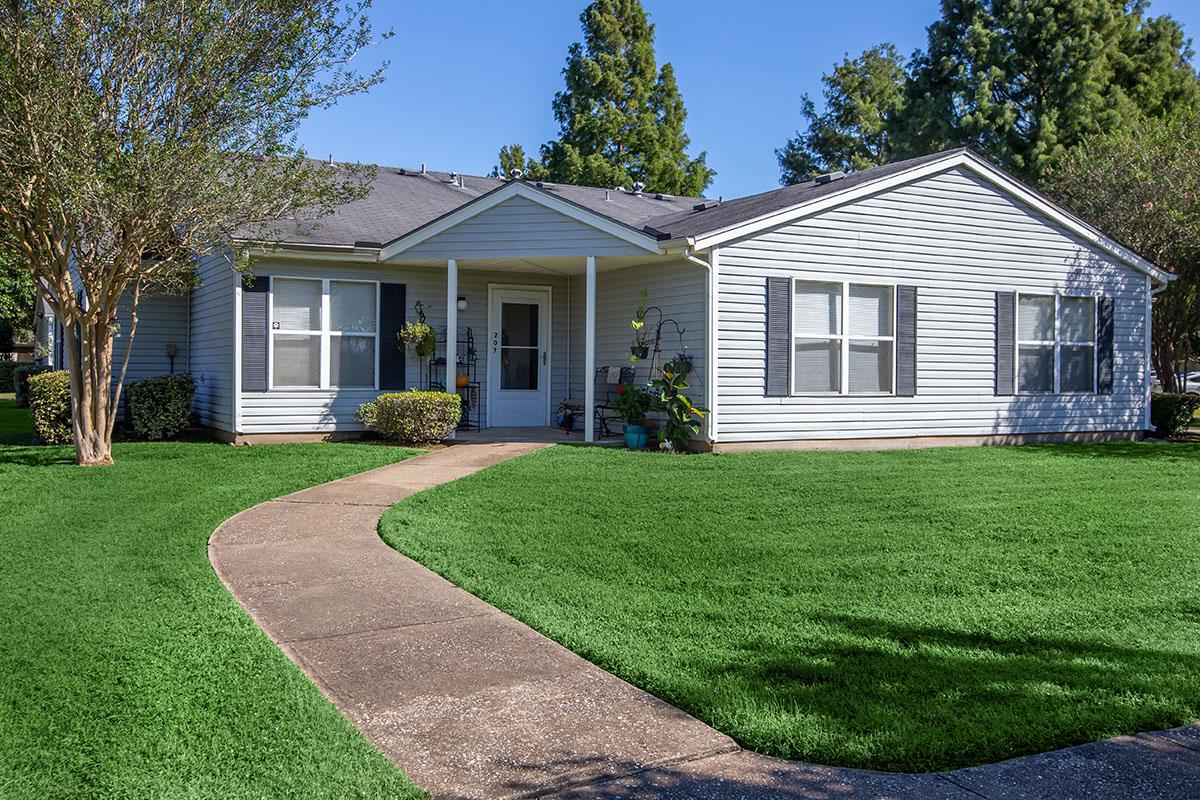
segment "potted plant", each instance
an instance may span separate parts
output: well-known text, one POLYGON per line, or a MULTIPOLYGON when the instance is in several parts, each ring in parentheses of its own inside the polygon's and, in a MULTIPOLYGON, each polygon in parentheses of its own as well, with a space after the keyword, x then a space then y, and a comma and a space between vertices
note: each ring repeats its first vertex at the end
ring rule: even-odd
POLYGON ((652 427, 646 417, 651 407, 652 397, 645 389, 627 384, 612 403, 614 412, 624 423, 624 436, 627 447, 636 450, 644 449, 648 444, 652 427))
POLYGON ((415 305, 418 320, 406 322, 398 334, 398 337, 403 344, 414 351, 419 358, 427 358, 433 355, 436 349, 436 338, 432 327, 427 324, 422 304, 419 300, 415 305))
POLYGON ((641 303, 637 309, 630 325, 633 332, 633 337, 630 350, 631 354, 629 359, 632 364, 640 360, 644 360, 649 357, 649 350, 648 331, 646 327, 645 320, 647 313, 646 303, 647 297, 647 290, 641 290, 641 303))
POLYGON ((684 350, 675 354, 669 362, 664 367, 664 372, 669 372, 675 375, 686 377, 691 373, 693 366, 693 355, 684 350))

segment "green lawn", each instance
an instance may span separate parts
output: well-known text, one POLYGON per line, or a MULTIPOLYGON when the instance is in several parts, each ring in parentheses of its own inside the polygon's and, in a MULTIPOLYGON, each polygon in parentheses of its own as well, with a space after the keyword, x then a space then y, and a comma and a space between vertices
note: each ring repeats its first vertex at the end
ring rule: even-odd
MULTIPOLYGON (((317 444, 243 448, 207 443, 118 444, 113 468, 80 469, 72 465, 70 448, 0 445, 0 576, 0 798, 412 798, 420 793, 362 737, 246 616, 212 571, 206 556, 206 538, 223 519, 264 499, 401 459, 409 452, 386 447, 317 444)), ((0 436, 7 441, 27 435, 28 416, 12 407, 11 395, 0 399, 0 436)))
POLYGON ((1200 445, 1148 443, 854 453, 747 454, 685 457, 557 446, 415 496, 388 512, 381 527, 387 542, 587 658, 705 720, 755 751, 824 763, 891 770, 936 770, 987 762, 1200 718, 1200 445))

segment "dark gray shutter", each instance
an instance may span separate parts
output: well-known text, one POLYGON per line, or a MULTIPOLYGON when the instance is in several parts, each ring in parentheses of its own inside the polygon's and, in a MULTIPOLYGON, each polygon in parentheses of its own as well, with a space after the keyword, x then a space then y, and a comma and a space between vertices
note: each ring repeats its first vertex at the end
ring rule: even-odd
POLYGON ((405 322, 406 288, 404 284, 388 283, 380 283, 380 345, 379 362, 380 366, 379 385, 380 390, 402 390, 406 388, 405 359, 405 352, 398 339, 398 335, 405 322))
POLYGON ((267 375, 268 323, 269 277, 257 277, 242 285, 242 318, 241 325, 242 347, 242 390, 250 392, 266 392, 268 387, 267 375))
POLYGON ((917 389, 917 363, 916 356, 917 334, 917 287, 908 285, 896 286, 896 370, 896 395, 907 397, 915 396, 917 389))
POLYGON ((1097 365, 1097 393, 1103 395, 1109 395, 1113 394, 1114 375, 1113 371, 1114 339, 1114 302, 1112 296, 1101 297, 1098 303, 1097 332, 1097 347, 1096 351, 1097 365))
POLYGON ((1014 394, 1015 321, 1015 292, 995 292, 995 329, 996 333, 995 356, 995 394, 999 396, 1010 396, 1014 394))
POLYGON ((790 280, 786 278, 768 277, 766 281, 766 363, 765 396, 787 396, 789 392, 789 375, 791 324, 790 280))

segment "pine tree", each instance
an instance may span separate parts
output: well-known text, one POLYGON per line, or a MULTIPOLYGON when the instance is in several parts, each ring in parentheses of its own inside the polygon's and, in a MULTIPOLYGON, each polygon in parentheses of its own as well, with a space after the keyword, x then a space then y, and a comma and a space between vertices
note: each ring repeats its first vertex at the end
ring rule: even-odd
POLYGON ((782 171, 781 183, 788 184, 810 180, 815 175, 836 170, 858 170, 888 162, 894 158, 892 127, 904 108, 906 75, 904 60, 890 43, 871 47, 853 60, 847 55, 832 73, 822 76, 825 111, 818 114, 814 103, 807 94, 802 99, 801 113, 807 122, 806 130, 795 135, 776 154, 782 171))
POLYGON ((914 58, 907 110, 898 131, 901 149, 910 154, 963 145, 975 148, 1023 177, 1037 182, 1064 157, 1066 150, 1091 134, 1127 130, 1143 116, 1156 117, 1200 102, 1200 83, 1190 63, 1192 52, 1179 24, 1169 17, 1145 18, 1146 0, 942 0, 942 18, 929 27, 927 51, 914 58))
POLYGON ((1200 106, 1200 80, 1190 62, 1193 52, 1178 23, 1169 17, 1146 17, 1146 0, 942 0, 941 17, 929 27, 926 51, 918 51, 909 62, 903 97, 897 97, 895 77, 901 63, 890 44, 869 50, 857 59, 845 61, 824 77, 826 109, 819 114, 807 96, 800 110, 808 126, 778 151, 783 183, 793 182, 833 168, 851 169, 965 145, 1032 182, 1039 183, 1070 149, 1090 134, 1129 131, 1138 121, 1200 106))
MULTIPOLYGON (((594 0, 581 15, 584 40, 570 46, 564 72, 565 88, 556 94, 551 108, 560 127, 559 138, 540 147, 541 178, 555 182, 610 187, 643 182, 648 190, 679 195, 700 195, 716 173, 706 165, 705 152, 693 159, 686 155, 690 140, 685 131, 686 111, 670 64, 657 67, 654 48, 654 28, 639 0, 594 0)), ((517 145, 501 151, 502 164, 515 164, 517 145)))

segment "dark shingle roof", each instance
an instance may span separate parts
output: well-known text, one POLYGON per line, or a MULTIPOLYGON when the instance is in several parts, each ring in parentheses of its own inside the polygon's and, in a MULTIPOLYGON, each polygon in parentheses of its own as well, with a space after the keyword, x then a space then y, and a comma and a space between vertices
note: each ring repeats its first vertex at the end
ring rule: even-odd
POLYGON ((812 181, 786 186, 778 189, 727 201, 716 205, 708 205, 702 210, 690 210, 649 221, 648 228, 666 238, 673 239, 701 235, 742 223, 828 195, 838 193, 868 182, 877 180, 942 159, 952 154, 965 151, 961 149, 931 154, 850 173, 844 177, 824 183, 812 181))
MULTIPOLYGON (((507 183, 505 179, 461 174, 462 188, 454 184, 449 173, 379 166, 368 195, 362 199, 340 206, 331 214, 320 218, 315 224, 283 222, 271 226, 272 237, 290 244, 327 245, 382 244, 400 237, 507 183)), ((629 191, 557 184, 530 184, 550 194, 561 197, 599 215, 640 230, 652 219, 690 209, 702 198, 684 198, 646 193, 636 195, 629 191)))
MULTIPOLYGON (((723 202, 650 193, 635 194, 630 190, 537 183, 529 184, 609 219, 665 240, 696 236, 730 227, 762 216, 938 160, 962 150, 954 150, 923 156, 856 172, 826 183, 811 181, 723 202)), ((314 223, 279 222, 270 226, 270 238, 292 245, 377 246, 397 239, 506 184, 506 179, 461 174, 462 186, 458 186, 449 173, 379 166, 367 197, 341 206, 314 223)))

